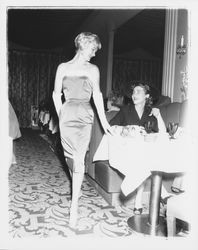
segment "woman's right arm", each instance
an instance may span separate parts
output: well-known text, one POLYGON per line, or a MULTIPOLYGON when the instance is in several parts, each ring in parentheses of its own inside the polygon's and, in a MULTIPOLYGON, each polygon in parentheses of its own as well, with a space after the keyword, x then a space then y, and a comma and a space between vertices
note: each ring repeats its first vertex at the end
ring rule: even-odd
POLYGON ((166 131, 166 127, 160 112, 160 109, 156 108, 152 108, 152 110, 150 114, 151 115, 155 116, 157 120, 158 124, 158 128, 160 133, 165 133, 166 131))
POLYGON ((54 88, 52 96, 55 107, 58 117, 59 117, 61 108, 62 106, 62 102, 61 98, 62 94, 62 82, 64 74, 64 69, 63 64, 60 64, 57 69, 56 73, 55 80, 54 88))

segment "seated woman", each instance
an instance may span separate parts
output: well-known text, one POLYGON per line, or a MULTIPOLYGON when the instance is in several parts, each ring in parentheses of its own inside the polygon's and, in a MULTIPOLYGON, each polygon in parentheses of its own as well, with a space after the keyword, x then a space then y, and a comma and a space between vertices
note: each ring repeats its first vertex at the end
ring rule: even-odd
MULTIPOLYGON (((149 120, 152 125, 152 132, 160 132, 164 133, 166 132, 166 128, 160 113, 160 110, 157 108, 153 108, 151 107, 152 103, 152 99, 150 95, 150 89, 148 85, 140 82, 133 85, 131 86, 132 94, 132 103, 128 105, 122 107, 115 117, 110 121, 110 125, 121 125, 119 126, 135 125, 143 127, 145 127, 145 125, 149 120)), ((141 198, 143 193, 144 187, 144 183, 139 187, 138 187, 136 196, 134 212, 136 214, 140 214, 142 213, 142 209, 141 198)), ((166 191, 162 188, 162 193, 166 191)))

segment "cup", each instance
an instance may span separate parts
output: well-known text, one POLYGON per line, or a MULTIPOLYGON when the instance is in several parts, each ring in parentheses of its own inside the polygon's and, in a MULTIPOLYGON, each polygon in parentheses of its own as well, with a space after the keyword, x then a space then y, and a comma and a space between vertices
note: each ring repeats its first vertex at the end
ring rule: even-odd
POLYGON ((153 129, 153 121, 147 120, 149 121, 145 122, 144 127, 147 134, 148 134, 152 133, 153 129))

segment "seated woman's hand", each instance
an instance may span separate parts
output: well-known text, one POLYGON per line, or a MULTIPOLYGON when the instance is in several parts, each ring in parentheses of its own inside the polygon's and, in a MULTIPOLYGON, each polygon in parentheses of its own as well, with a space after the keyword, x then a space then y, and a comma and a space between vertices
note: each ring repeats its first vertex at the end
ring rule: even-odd
POLYGON ((157 108, 152 108, 151 112, 149 116, 153 115, 154 116, 157 118, 160 114, 160 110, 157 108))

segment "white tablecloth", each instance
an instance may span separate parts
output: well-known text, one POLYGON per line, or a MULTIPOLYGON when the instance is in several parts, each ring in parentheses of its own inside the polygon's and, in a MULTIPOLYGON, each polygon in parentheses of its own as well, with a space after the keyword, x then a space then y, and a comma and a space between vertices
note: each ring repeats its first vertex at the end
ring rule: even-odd
POLYGON ((51 134, 56 134, 54 133, 58 132, 59 128, 58 126, 58 122, 52 117, 51 116, 49 123, 49 130, 53 133, 51 134))
POLYGON ((42 124, 44 125, 48 124, 48 123, 50 119, 50 115, 49 111, 40 111, 39 116, 39 118, 42 124))
POLYGON ((94 161, 103 160, 109 160, 110 166, 117 169, 125 175, 121 188, 124 194, 127 195, 136 189, 151 173, 151 171, 160 171, 169 173, 180 172, 192 172, 194 165, 194 161, 192 161, 193 156, 194 158, 191 142, 187 137, 183 136, 182 138, 173 140, 169 140, 168 135, 164 134, 165 135, 155 134, 155 140, 149 142, 144 140, 144 136, 130 137, 125 137, 118 135, 104 135, 100 144, 94 156, 94 161))

